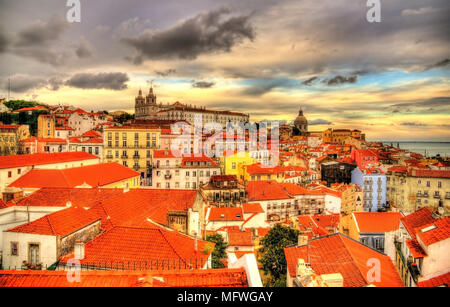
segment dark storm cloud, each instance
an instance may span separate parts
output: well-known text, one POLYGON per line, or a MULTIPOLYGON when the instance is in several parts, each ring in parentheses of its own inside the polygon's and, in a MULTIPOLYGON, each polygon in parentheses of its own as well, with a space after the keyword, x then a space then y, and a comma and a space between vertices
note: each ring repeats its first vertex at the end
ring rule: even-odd
MULTIPOLYGON (((48 82, 45 78, 26 75, 16 75, 10 78, 11 82, 11 91, 17 93, 23 93, 33 89, 38 89, 46 86, 48 82)), ((2 89, 7 90, 9 87, 9 82, 8 78, 4 78, 0 81, 2 89)))
POLYGON ((82 38, 80 43, 77 47, 75 52, 79 59, 80 58, 87 58, 92 56, 93 54, 92 46, 91 45, 86 39, 82 38))
POLYGON ((166 69, 168 70, 160 71, 155 71, 155 74, 159 76, 160 77, 167 77, 176 73, 176 70, 174 69, 166 69))
POLYGON ((214 82, 210 82, 200 81, 199 82, 195 82, 191 85, 193 86, 191 87, 204 89, 208 88, 212 88, 215 84, 214 82))
POLYGON ((339 75, 336 76, 330 79, 324 79, 323 82, 329 86, 341 85, 342 84, 348 83, 352 84, 357 82, 358 77, 357 75, 353 75, 348 77, 339 75))
POLYGON ((301 85, 310 86, 313 82, 317 80, 317 76, 313 76, 315 77, 312 77, 301 82, 301 85))
POLYGON ((10 40, 8 36, 3 32, 3 28, 1 26, 0 29, 0 53, 6 52, 10 43, 10 40))
POLYGON ((450 63, 450 59, 446 58, 448 59, 445 59, 429 66, 424 70, 427 70, 439 68, 441 68, 449 65, 450 63))
POLYGON ((278 88, 290 88, 295 87, 295 83, 298 81, 287 79, 277 79, 273 80, 252 80, 256 84, 247 87, 241 91, 241 94, 248 96, 261 96, 272 91, 273 89, 278 88))
POLYGON ((317 119, 315 120, 310 121, 309 120, 308 125, 331 125, 334 124, 330 121, 329 121, 322 119, 317 119))
POLYGON ((80 73, 73 76, 64 83, 67 85, 73 87, 84 89, 99 89, 122 90, 129 88, 126 83, 129 79, 128 75, 124 73, 116 72, 118 73, 100 73, 96 74, 90 73, 80 73))
POLYGON ((166 30, 156 31, 147 30, 143 32, 136 38, 125 38, 123 41, 137 50, 138 54, 133 60, 136 64, 141 63, 145 58, 152 59, 164 59, 175 58, 191 60, 196 59, 199 55, 217 52, 230 52, 233 46, 238 44, 245 39, 253 40, 255 36, 255 32, 253 26, 249 23, 250 16, 225 16, 231 12, 227 9, 221 9, 205 13, 201 13, 195 17, 181 22, 166 30))
POLYGON ((41 46, 50 42, 58 40, 61 36, 65 30, 69 29, 69 23, 60 16, 56 15, 46 21, 38 21, 30 25, 18 33, 18 41, 16 45, 21 47, 26 46, 34 46, 38 45, 41 46))

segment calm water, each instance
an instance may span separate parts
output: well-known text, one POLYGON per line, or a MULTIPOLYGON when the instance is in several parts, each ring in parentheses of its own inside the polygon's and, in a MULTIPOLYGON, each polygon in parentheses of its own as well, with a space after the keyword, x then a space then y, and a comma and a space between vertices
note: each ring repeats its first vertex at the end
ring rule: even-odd
MULTIPOLYGON (((424 155, 426 150, 427 156, 434 156, 439 154, 443 157, 450 157, 450 142, 398 142, 401 149, 404 149, 424 155)), ((397 147, 397 142, 392 142, 393 146, 397 147)), ((382 142, 387 145, 391 145, 391 142, 382 142)))

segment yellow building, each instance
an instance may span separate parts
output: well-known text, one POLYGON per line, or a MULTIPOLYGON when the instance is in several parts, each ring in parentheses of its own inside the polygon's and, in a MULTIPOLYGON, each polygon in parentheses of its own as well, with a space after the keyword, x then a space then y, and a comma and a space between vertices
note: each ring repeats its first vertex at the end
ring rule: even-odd
POLYGON ((55 116, 53 115, 39 115, 38 120, 38 126, 37 137, 40 138, 54 138, 55 136, 55 116))
POLYGON ((20 153, 22 147, 20 142, 25 139, 30 137, 29 129, 27 125, 0 125, 0 155, 14 155, 20 153))
POLYGON ((274 180, 280 183, 284 182, 285 176, 285 168, 279 166, 273 167, 262 167, 260 163, 249 165, 241 165, 240 170, 239 178, 245 182, 254 181, 259 181, 274 180))
POLYGON ((406 167, 397 166, 390 168, 386 174, 387 184, 386 198, 390 205, 406 213, 412 213, 424 207, 428 207, 433 210, 440 206, 450 210, 450 170, 439 170, 417 169, 406 170, 406 167))
POLYGON ((324 143, 328 143, 339 144, 343 145, 348 143, 349 142, 349 138, 353 138, 357 140, 364 141, 365 137, 365 135, 361 133, 362 132, 358 130, 342 129, 335 129, 329 128, 323 132, 323 137, 322 135, 323 141, 324 143))
POLYGON ((116 162, 140 172, 143 178, 147 178, 150 177, 150 170, 152 163, 153 151, 160 148, 160 142, 161 130, 159 127, 151 126, 125 126, 121 127, 117 127, 105 128, 104 133, 104 149, 103 153, 105 162, 116 162))
POLYGON ((234 152, 230 154, 224 152, 224 156, 220 158, 220 163, 221 171, 223 175, 234 175, 238 178, 240 178, 240 168, 244 165, 250 165, 255 163, 255 161, 248 152, 243 152, 238 154, 237 152, 234 152))

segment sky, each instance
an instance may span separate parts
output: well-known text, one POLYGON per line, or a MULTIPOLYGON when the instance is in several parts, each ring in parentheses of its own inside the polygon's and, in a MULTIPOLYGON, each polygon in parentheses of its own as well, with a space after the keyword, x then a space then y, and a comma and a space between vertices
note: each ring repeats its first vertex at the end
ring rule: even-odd
POLYGON ((140 88, 145 92, 153 85, 159 102, 166 103, 180 102, 220 110, 230 110, 249 113, 252 121, 269 120, 293 121, 301 107, 309 122, 309 130, 348 128, 363 130, 369 140, 428 141, 450 141, 450 0, 381 0, 381 23, 369 23, 366 18, 368 0, 166 0, 162 1, 144 0, 81 0, 81 22, 69 23, 66 17, 69 8, 64 0, 0 0, 0 96, 8 96, 8 78, 11 78, 11 98, 35 100, 42 103, 72 105, 89 110, 123 110, 134 113, 134 99, 140 88))

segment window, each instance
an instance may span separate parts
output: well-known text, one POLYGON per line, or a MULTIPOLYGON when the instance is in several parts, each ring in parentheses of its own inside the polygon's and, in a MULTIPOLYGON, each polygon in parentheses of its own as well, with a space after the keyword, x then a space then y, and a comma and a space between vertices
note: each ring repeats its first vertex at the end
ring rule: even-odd
POLYGON ((18 256, 18 242, 11 242, 11 256, 18 256))

